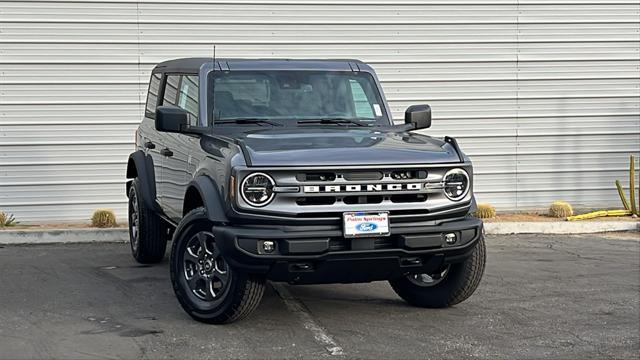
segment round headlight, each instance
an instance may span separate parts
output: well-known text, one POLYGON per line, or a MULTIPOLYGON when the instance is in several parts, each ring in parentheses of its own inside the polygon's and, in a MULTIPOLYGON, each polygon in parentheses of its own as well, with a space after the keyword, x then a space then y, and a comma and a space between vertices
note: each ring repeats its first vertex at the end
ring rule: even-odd
POLYGON ((262 173, 252 173, 244 178, 240 188, 241 195, 245 202, 252 206, 257 207, 265 206, 273 199, 275 182, 269 175, 262 173))
POLYGON ((467 194, 469 190, 470 186, 469 176, 465 170, 458 168, 447 171, 443 178, 444 192, 447 198, 454 201, 458 201, 464 198, 467 194))

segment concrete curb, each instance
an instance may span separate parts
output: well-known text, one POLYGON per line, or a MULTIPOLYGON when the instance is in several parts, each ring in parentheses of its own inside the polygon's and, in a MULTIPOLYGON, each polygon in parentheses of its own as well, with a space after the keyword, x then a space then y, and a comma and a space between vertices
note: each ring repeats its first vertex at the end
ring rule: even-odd
POLYGON ((562 222, 494 222, 496 223, 489 222, 484 224, 486 233, 494 235, 515 234, 528 234, 532 233, 545 234, 574 234, 597 233, 619 231, 640 231, 640 222, 634 221, 598 221, 578 222, 580 221, 570 222, 564 221, 562 222))
POLYGON ((36 244, 59 243, 81 243, 104 242, 123 242, 129 240, 128 229, 106 229, 89 228, 85 229, 71 229, 45 230, 41 229, 35 230, 4 230, 0 231, 0 244, 36 244))
MULTIPOLYGON (((630 221, 590 221, 586 222, 517 222, 485 223, 485 233, 490 235, 523 234, 536 233, 543 234, 572 234, 595 233, 618 231, 640 231, 640 222, 630 221)), ((128 229, 107 229, 87 228, 87 229, 33 230, 0 230, 0 244, 35 244, 113 242, 125 242, 129 241, 128 229)))

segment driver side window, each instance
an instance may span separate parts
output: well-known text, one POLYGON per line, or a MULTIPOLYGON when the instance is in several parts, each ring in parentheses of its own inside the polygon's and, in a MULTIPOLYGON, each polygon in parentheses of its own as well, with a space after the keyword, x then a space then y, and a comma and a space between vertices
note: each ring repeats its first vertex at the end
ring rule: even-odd
POLYGON ((193 126, 198 126, 198 75, 181 75, 173 74, 166 77, 164 93, 162 105, 167 106, 175 106, 183 109, 187 111, 189 118, 189 124, 193 126))
POLYGON ((176 106, 176 103, 178 88, 180 77, 179 75, 168 75, 166 79, 164 92, 163 97, 162 106, 176 106))
POLYGON ((181 108, 187 111, 189 115, 189 124, 193 126, 198 126, 198 76, 194 75, 183 75, 180 82, 176 105, 181 108))

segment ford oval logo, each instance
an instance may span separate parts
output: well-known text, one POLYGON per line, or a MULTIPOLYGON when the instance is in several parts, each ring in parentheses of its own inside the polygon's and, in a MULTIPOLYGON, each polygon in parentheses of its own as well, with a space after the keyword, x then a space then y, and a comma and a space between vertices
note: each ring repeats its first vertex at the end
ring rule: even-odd
POLYGON ((373 223, 365 222, 356 225, 356 230, 362 232, 370 232, 375 231, 378 227, 379 226, 373 223))

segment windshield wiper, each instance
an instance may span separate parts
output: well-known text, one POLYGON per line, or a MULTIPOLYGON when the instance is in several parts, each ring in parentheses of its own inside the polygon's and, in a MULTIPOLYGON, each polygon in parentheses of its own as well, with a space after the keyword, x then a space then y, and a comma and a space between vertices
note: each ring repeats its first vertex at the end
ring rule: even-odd
POLYGON ((301 124, 351 124, 359 126, 369 126, 362 123, 356 119, 347 118, 339 117, 327 117, 325 118, 314 119, 306 120, 301 120, 296 123, 301 124))
POLYGON ((244 117, 242 118, 231 118, 219 120, 214 120, 214 125, 217 124, 268 124, 274 126, 283 126, 281 123, 273 122, 267 119, 261 118, 252 118, 244 117))

